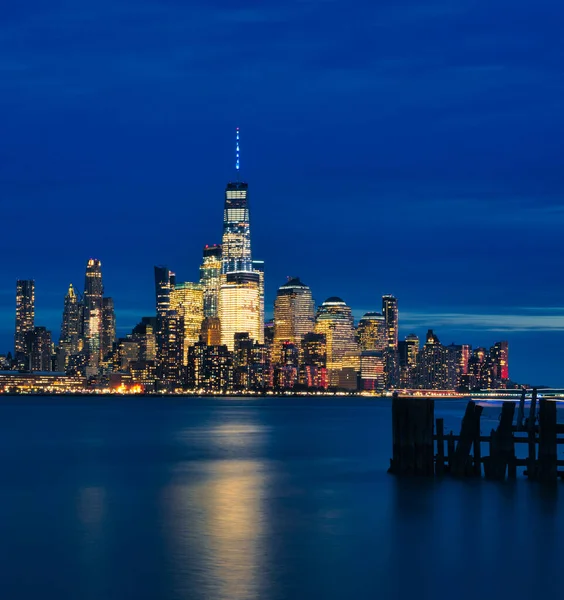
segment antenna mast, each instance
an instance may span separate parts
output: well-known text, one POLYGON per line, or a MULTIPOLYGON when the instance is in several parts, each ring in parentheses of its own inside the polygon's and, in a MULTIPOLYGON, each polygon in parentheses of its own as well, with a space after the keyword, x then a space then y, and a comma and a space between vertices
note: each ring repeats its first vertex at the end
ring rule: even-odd
POLYGON ((239 182, 240 166, 240 158, 239 131, 239 127, 237 127, 236 130, 236 166, 237 182, 239 182))

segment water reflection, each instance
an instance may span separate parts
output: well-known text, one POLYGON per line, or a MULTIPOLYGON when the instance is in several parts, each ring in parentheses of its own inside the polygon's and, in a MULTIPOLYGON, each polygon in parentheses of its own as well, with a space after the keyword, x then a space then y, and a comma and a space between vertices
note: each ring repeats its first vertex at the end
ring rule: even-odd
POLYGON ((207 429, 203 456, 218 456, 218 459, 184 461, 175 467, 172 482, 164 489, 163 500, 165 535, 172 548, 169 556, 173 557, 174 590, 178 597, 248 599, 261 597, 265 533, 264 501, 268 477, 264 460, 241 458, 255 453, 263 441, 263 429, 250 423, 231 422, 218 424, 207 429), (224 458, 226 454, 234 453, 232 458, 224 458))

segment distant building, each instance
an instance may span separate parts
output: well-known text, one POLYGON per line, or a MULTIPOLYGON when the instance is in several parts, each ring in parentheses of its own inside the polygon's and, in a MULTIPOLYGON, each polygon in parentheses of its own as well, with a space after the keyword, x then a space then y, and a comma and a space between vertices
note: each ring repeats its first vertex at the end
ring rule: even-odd
MULTIPOLYGON (((317 312, 315 326, 315 333, 325 334, 327 354, 327 368, 330 386, 339 387, 339 371, 346 368, 360 369, 360 354, 355 337, 354 323, 351 310, 342 299, 335 297, 330 297, 320 306, 317 312)), ((351 378, 347 374, 347 379, 351 378)))
POLYGON ((52 345, 51 332, 44 327, 34 327, 33 331, 27 333, 27 346, 29 350, 30 360, 30 370, 33 371, 47 372, 52 371, 52 354, 53 356, 52 345))
POLYGON ((80 308, 80 304, 76 293, 71 282, 65 297, 59 346, 66 355, 65 366, 68 361, 68 357, 76 354, 81 350, 80 341, 81 319, 80 308))
POLYGON ((200 268, 200 283, 203 287, 204 293, 203 307, 204 317, 209 317, 214 318, 218 317, 219 303, 219 292, 221 284, 222 260, 222 246, 217 244, 212 245, 206 245, 203 250, 203 262, 200 268))
POLYGON ((371 351, 384 352, 388 345, 388 333, 385 318, 383 314, 376 312, 366 312, 360 320, 356 332, 360 351, 371 351))
POLYGON ((386 364, 385 351, 366 350, 361 352, 360 359, 360 389, 366 391, 375 391, 380 392, 385 389, 386 381, 386 374, 385 370, 386 364))
POLYGON ((25 363, 29 363, 29 356, 27 344, 27 334, 33 331, 34 327, 35 311, 35 284, 34 280, 17 280, 16 287, 16 316, 14 341, 15 359, 19 364, 23 361, 25 369, 25 363))
POLYGON ((89 259, 86 268, 85 282, 83 300, 83 321, 84 351, 87 358, 87 375, 91 376, 98 373, 102 350, 103 310, 103 287, 102 278, 101 261, 97 259, 89 259))
POLYGON ((205 317, 201 324, 200 341, 210 346, 221 345, 221 322, 219 317, 205 317))
POLYGON ((308 333, 304 337, 301 343, 301 352, 300 381, 306 388, 326 389, 329 384, 327 373, 327 348, 325 335, 321 333, 308 333))
POLYGON ((419 352, 419 339, 417 335, 413 334, 409 334, 404 341, 398 341, 398 354, 400 374, 400 387, 414 387, 414 382, 413 381, 417 364, 417 356, 419 352))
POLYGON ((220 289, 219 313, 221 324, 221 337, 222 345, 226 345, 231 352, 234 348, 234 333, 248 333, 253 340, 262 343, 263 339, 263 327, 261 323, 259 277, 255 272, 235 272, 227 274, 226 281, 220 289))
POLYGON ((181 317, 184 329, 183 344, 183 364, 187 366, 188 360, 188 348, 199 341, 202 323, 204 316, 204 287, 197 283, 184 282, 186 283, 177 283, 170 293, 170 308, 175 311, 181 317))
POLYGON ((109 297, 104 297, 102 307, 102 327, 101 350, 101 356, 104 360, 112 350, 116 337, 116 319, 113 299, 109 297))
POLYGON ((291 343, 299 347, 304 336, 313 331, 315 323, 315 307, 310 288, 296 277, 290 279, 279 288, 274 305, 274 331, 273 362, 280 362, 283 343, 291 343))
POLYGON ((226 392, 231 388, 232 382, 232 355, 225 345, 213 346, 208 346, 201 341, 189 348, 188 357, 189 380, 190 388, 212 392, 226 392))
POLYGON ((387 344, 386 357, 387 388, 395 388, 399 386, 400 382, 400 375, 398 351, 398 336, 399 324, 398 301, 393 295, 384 295, 382 298, 382 312, 384 316, 386 325, 387 344))

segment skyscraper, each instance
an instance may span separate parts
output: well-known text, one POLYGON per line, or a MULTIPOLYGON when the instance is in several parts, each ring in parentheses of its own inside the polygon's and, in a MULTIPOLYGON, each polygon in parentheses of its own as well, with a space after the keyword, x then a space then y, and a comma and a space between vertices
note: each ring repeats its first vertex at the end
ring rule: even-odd
POLYGON ((30 371, 52 371, 52 347, 51 332, 44 327, 34 327, 34 330, 26 332, 27 343, 30 353, 30 371))
POLYGON ((176 326, 174 323, 170 328, 166 322, 170 315, 170 294, 175 285, 176 279, 175 274, 165 266, 154 266, 155 288, 156 312, 156 326, 155 330, 156 354, 157 367, 160 369, 166 360, 165 354, 167 353, 170 346, 170 341, 165 341, 165 331, 174 330, 176 326))
POLYGON ((386 325, 387 343, 388 348, 397 350, 398 338, 398 306, 397 299, 391 295, 384 295, 382 298, 382 313, 384 316, 386 325))
MULTIPOLYGON (((265 283, 264 260, 253 260, 252 264, 253 266, 253 271, 258 274, 259 278, 259 308, 260 316, 261 328, 264 328, 265 300, 265 283)), ((264 343, 264 337, 260 341, 259 339, 259 343, 264 343)))
POLYGON ((83 324, 84 348, 87 358, 87 375, 93 375, 97 373, 101 357, 103 297, 103 289, 101 265, 101 261, 96 259, 89 259, 86 267, 86 271, 83 301, 83 324))
POLYGON ((248 184, 239 180, 239 130, 237 127, 236 138, 236 162, 237 180, 227 184, 225 195, 222 246, 222 277, 219 298, 219 315, 221 322, 221 341, 232 351, 234 346, 234 334, 247 332, 254 341, 262 344, 264 340, 263 326, 264 322, 264 270, 262 262, 253 263, 251 253, 250 222, 248 199, 248 184))
POLYGON ((376 351, 383 352, 387 347, 388 342, 385 318, 383 314, 376 312, 368 312, 363 315, 359 322, 356 332, 359 345, 361 351, 376 351))
POLYGON ((233 351, 235 333, 248 333, 253 340, 263 344, 264 332, 260 312, 260 301, 259 274, 252 272, 227 273, 226 282, 220 287, 219 315, 221 323, 221 343, 233 351))
POLYGON ((77 354, 79 350, 80 322, 80 307, 77 295, 71 283, 65 297, 59 345, 67 357, 77 354))
POLYGON ((156 302, 156 311, 157 317, 164 315, 170 310, 170 293, 172 289, 174 289, 176 278, 175 274, 166 267, 166 266, 154 266, 156 302))
POLYGON ((175 311, 182 318, 184 331, 183 338, 183 364, 188 365, 188 348, 198 342, 201 330, 202 323, 204 316, 204 287, 197 283, 185 282, 183 283, 177 283, 170 293, 170 308, 175 311))
POLYGON ((400 374, 398 352, 398 306, 397 299, 391 295, 384 295, 382 298, 382 313, 385 319, 387 340, 386 359, 387 388, 392 388, 397 387, 400 382, 400 374))
POLYGON ((314 304, 310 288, 296 277, 290 279, 279 288, 274 305, 274 335, 273 356, 274 362, 279 362, 281 358, 281 349, 285 341, 299 347, 304 336, 313 331, 315 323, 314 304))
POLYGON ((16 360, 20 356, 24 356, 28 355, 27 339, 27 333, 32 332, 34 328, 35 308, 35 287, 34 280, 17 280, 16 287, 16 315, 14 344, 16 360))
POLYGON ((116 336, 116 319, 113 299, 109 297, 103 298, 102 313, 102 328, 101 351, 100 355, 102 359, 106 358, 108 354, 112 351, 116 336))
POLYGON ((249 184, 239 181, 240 162, 239 141, 239 127, 236 132, 236 167, 237 181, 228 183, 225 192, 222 248, 222 273, 224 274, 241 271, 252 271, 250 227, 250 216, 247 196, 249 184))
POLYGON ((343 300, 337 297, 330 297, 320 306, 317 312, 315 326, 315 332, 324 334, 326 339, 327 359, 327 368, 330 384, 334 386, 339 385, 339 372, 346 368, 360 368, 360 354, 355 338, 354 322, 351 309, 347 306, 343 300))
POLYGON ((206 245, 203 250, 203 262, 200 268, 200 283, 203 287, 204 291, 204 317, 218 317, 219 291, 221 284, 222 260, 222 246, 216 244, 211 246, 206 245))

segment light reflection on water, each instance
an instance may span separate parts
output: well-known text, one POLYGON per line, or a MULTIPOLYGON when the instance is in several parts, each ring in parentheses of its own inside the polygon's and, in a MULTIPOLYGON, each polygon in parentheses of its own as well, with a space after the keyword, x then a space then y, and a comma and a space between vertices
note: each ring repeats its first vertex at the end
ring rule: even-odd
POLYGON ((264 490, 267 480, 266 468, 260 461, 244 460, 222 460, 201 462, 196 470, 181 466, 175 469, 172 483, 163 490, 163 499, 165 534, 171 546, 171 555, 174 559, 175 589, 182 594, 188 594, 193 585, 193 575, 195 571, 210 598, 220 598, 247 599, 259 597, 260 577, 264 569, 262 558, 264 551, 264 490))
MULTIPOLYGON (((397 479, 386 474, 392 446, 389 401, 281 399, 229 402, 218 399, 107 401, 0 399, 0 598, 12 600, 53 599, 108 600, 290 599, 294 600, 389 599, 440 597, 447 592, 462 600, 510 597, 514 600, 558 597, 560 565, 564 562, 562 485, 550 490, 523 480, 501 484, 486 481, 397 479)), ((445 418, 445 428, 458 430, 465 402, 439 402, 436 413, 445 418)), ((495 411, 484 409, 483 427, 489 430, 498 420, 495 411)))

